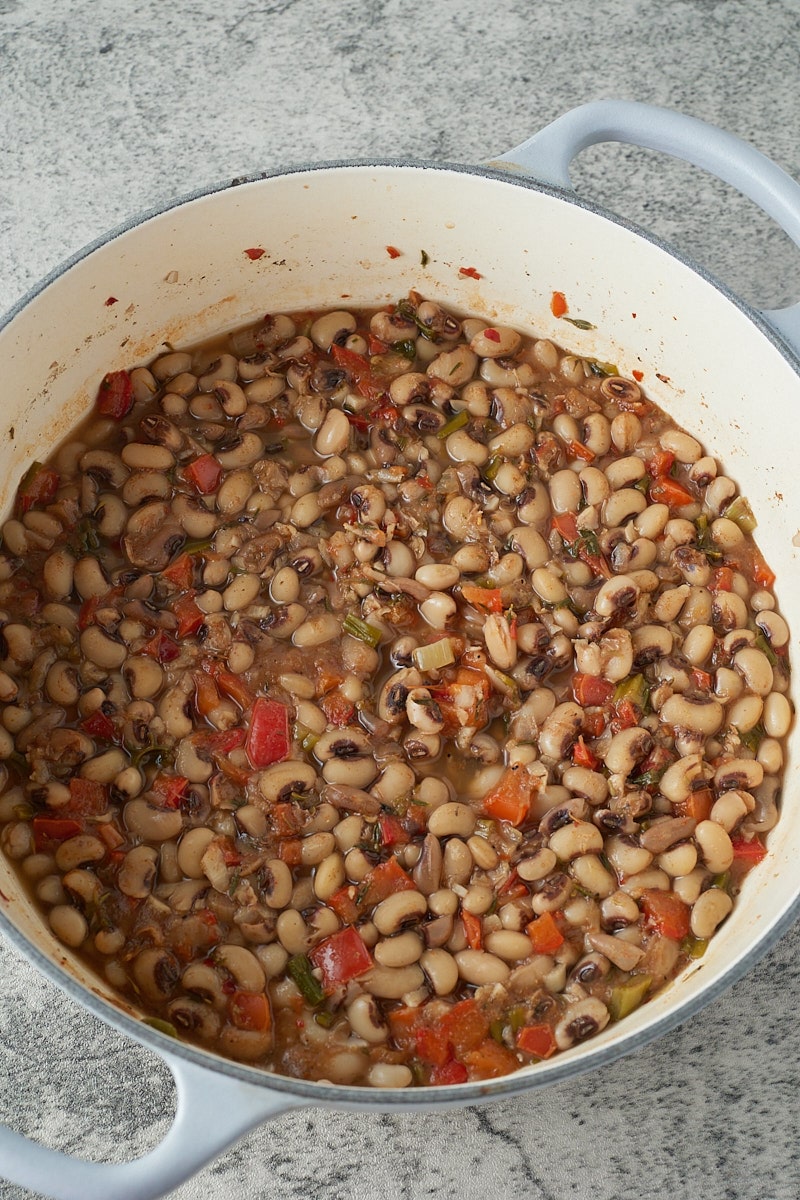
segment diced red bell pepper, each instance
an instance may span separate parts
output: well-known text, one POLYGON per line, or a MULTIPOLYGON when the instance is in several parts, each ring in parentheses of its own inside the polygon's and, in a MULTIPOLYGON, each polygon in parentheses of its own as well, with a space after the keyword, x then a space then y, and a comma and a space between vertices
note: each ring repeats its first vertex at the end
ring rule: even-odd
POLYGON ((111 742, 116 737, 116 730, 114 724, 101 708, 97 708, 92 714, 81 721, 81 727, 90 737, 111 742))
POLYGON ((214 681, 211 676, 202 671, 196 671, 192 673, 192 678, 195 685, 195 691, 194 702, 197 713, 201 716, 207 716, 215 710, 221 704, 221 697, 214 681))
POLYGON ((572 760, 575 765, 584 767, 593 771, 598 767, 600 760, 585 743, 583 736, 580 736, 574 745, 572 751, 572 760))
POLYGON ((32 823, 35 847, 38 853, 44 851, 50 843, 56 841, 60 842, 78 835, 83 831, 80 823, 73 819, 40 817, 36 816, 32 823))
POLYGON ((611 722, 612 729, 615 733, 638 725, 640 718, 640 712, 635 704, 629 698, 623 698, 616 703, 613 707, 613 714, 611 722))
POLYGON ((673 806, 675 814, 692 818, 699 822, 708 819, 714 803, 714 796, 710 788, 705 786, 691 792, 684 800, 675 802, 673 806))
POLYGON ((601 677, 576 672, 572 680, 572 690, 575 701, 583 707, 601 706, 606 704, 614 694, 614 685, 601 677))
POLYGON ((302 840, 298 838, 287 838, 280 842, 278 849, 278 857, 289 866, 299 866, 302 861, 302 840))
POLYGON ((488 1038, 483 1041, 479 1047, 464 1054, 463 1065, 467 1068, 469 1079, 474 1080, 481 1080, 501 1077, 517 1070, 521 1065, 512 1051, 492 1038, 488 1038))
POLYGON ((16 503, 16 514, 19 518, 32 509, 36 505, 45 506, 53 501, 60 483, 60 477, 56 471, 38 462, 34 462, 27 470, 20 483, 17 494, 16 503))
POLYGON ((467 1082, 469 1075, 466 1066, 454 1058, 439 1066, 435 1066, 432 1070, 430 1076, 430 1085, 435 1086, 447 1086, 467 1082))
POLYGON ((109 792, 107 785, 79 777, 74 777, 69 781, 70 801, 61 811, 72 816, 97 816, 102 815, 108 810, 109 792))
POLYGON ((133 389, 130 375, 125 369, 106 374, 100 384, 96 401, 96 408, 101 415, 117 420, 123 419, 130 411, 133 405, 133 389))
POLYGON ((253 769, 259 769, 284 760, 290 754, 291 742, 289 728, 289 715, 287 707, 279 702, 260 697, 253 704, 250 720, 250 724, 245 743, 245 753, 253 769))
POLYGON ((710 690, 713 682, 713 678, 711 674, 699 668, 693 668, 690 674, 692 681, 697 689, 706 691, 710 690))
POLYGON ((499 613, 503 611, 502 593, 500 588, 487 588, 471 585, 464 585, 461 589, 461 594, 465 601, 484 612, 499 613))
POLYGON ((735 860, 752 865, 759 863, 767 856, 768 851, 757 836, 750 840, 741 837, 731 839, 735 860))
POLYGON ((107 822, 103 823, 96 823, 94 827, 97 836, 103 841, 110 851, 115 851, 125 843, 125 838, 113 824, 107 822))
POLYGON ((551 1028, 548 1024, 540 1024, 531 1026, 526 1026, 520 1029, 517 1035, 517 1045, 519 1049, 540 1059, 547 1059, 556 1051, 555 1037, 551 1028))
POLYGON ((547 912, 536 918, 527 925, 526 931, 531 940, 535 954, 553 955, 563 944, 565 940, 552 913, 547 912))
POLYGON ((568 454, 572 459, 576 458, 588 463, 592 462, 596 456, 594 451, 584 444, 576 440, 571 439, 566 443, 566 447, 568 454))
POLYGON ((387 385, 375 377, 372 372, 369 361, 362 355, 334 343, 331 347, 330 353, 337 365, 345 370, 351 376, 360 395, 368 399, 375 400, 382 396, 387 390, 387 385))
POLYGON ((564 293, 557 291, 553 291, 550 303, 551 313, 557 318, 562 317, 568 310, 568 305, 564 293))
POLYGON ((341 985, 363 974, 372 968, 373 961, 368 949, 355 926, 347 926, 321 942, 309 952, 309 957, 314 966, 323 972, 323 987, 326 992, 331 992, 341 985))
POLYGON ((338 688, 321 697, 319 704, 326 716, 329 724, 339 728, 343 727, 351 723, 356 713, 355 705, 343 695, 338 688))
POLYGON ((196 489, 198 493, 206 495, 216 491, 222 476, 222 467, 214 456, 210 454, 206 454, 199 457, 184 467, 183 474, 188 483, 196 489))
POLYGON ((357 902, 357 888, 351 884, 340 888, 331 896, 327 899, 326 903, 336 914, 344 925, 354 925, 359 919, 359 910, 357 902))
POLYGON ((468 998, 450 1006, 437 1022, 437 1027, 443 1037, 452 1044, 455 1056, 460 1057, 465 1053, 478 1047, 488 1035, 490 1021, 474 999, 468 998))
POLYGON ((643 889, 639 902, 644 914, 646 924, 664 937, 680 941, 690 932, 690 907, 674 893, 652 888, 643 889))
POLYGON ((249 708, 255 702, 255 694, 246 682, 239 676, 227 671, 218 668, 216 664, 212 673, 219 691, 234 701, 243 709, 249 708))
POLYGON ((172 603, 172 610, 178 621, 176 635, 179 640, 191 636, 197 632, 205 621, 205 616, 197 606, 191 593, 186 593, 178 596, 172 603))
POLYGON ((734 572, 730 566, 723 565, 715 568, 712 574, 712 578, 709 589, 713 592, 730 592, 733 590, 734 572))
POLYGON ((233 1025, 240 1029, 255 1032, 265 1032, 271 1028, 272 1022, 269 1002, 265 994, 235 990, 228 1000, 228 1014, 233 1025))
POLYGON ((426 1063, 441 1066, 453 1057, 453 1045, 443 1037, 440 1029, 427 1025, 423 1025, 416 1030, 416 1057, 426 1063))
POLYGON ((365 877, 361 902, 362 911, 367 911, 384 900, 389 896, 404 890, 415 890, 416 886, 411 878, 403 869, 396 859, 392 858, 376 867, 365 877))
POLYGON ((675 457, 674 453, 667 451, 657 451, 651 456, 647 462, 648 472, 651 478, 658 479, 669 475, 675 461, 675 457))
POLYGON ((397 818, 390 813, 381 813, 378 819, 382 846, 386 847, 396 845, 408 845, 410 837, 397 818))
POLYGON ((161 772, 153 781, 151 788, 156 798, 157 804, 161 807, 167 809, 175 809, 179 808, 189 786, 189 780, 181 776, 173 776, 161 772))
POLYGON ((392 1039, 398 1048, 412 1054, 416 1052, 416 1032, 424 1025, 422 1008, 399 1007, 390 1011, 387 1016, 392 1039))
POLYGON ((181 591, 188 591, 192 586, 194 579, 194 562, 190 555, 183 553, 176 560, 161 572, 162 577, 181 591))
POLYGON ((483 811, 489 818, 507 821, 516 826, 520 826, 528 816, 534 791, 534 779, 523 765, 514 765, 507 768, 496 785, 485 795, 481 803, 483 811))
POLYGON ((482 950, 483 946, 483 936, 482 921, 480 917, 463 910, 461 913, 461 918, 467 942, 470 949, 477 950, 482 950))
POLYGON ((551 528, 558 533, 562 540, 570 546, 574 544, 578 537, 577 516, 572 513, 562 513, 553 515, 551 522, 551 528))
POLYGON ((94 623, 98 609, 113 602, 123 594, 124 589, 119 586, 109 590, 104 596, 91 596, 84 600, 79 610, 78 621, 78 628, 81 632, 94 623))
POLYGON ((180 649, 173 639, 161 630, 142 647, 139 653, 153 658, 162 663, 174 661, 180 655, 180 649))
POLYGON ((653 480, 649 487, 649 497, 652 503, 662 503, 671 508, 681 508, 696 502, 696 497, 680 482, 667 476, 653 480))
POLYGON ((776 576, 774 572, 768 565, 761 554, 757 550, 753 552, 753 561, 752 565, 753 577, 760 587, 767 588, 772 588, 776 580, 776 576))

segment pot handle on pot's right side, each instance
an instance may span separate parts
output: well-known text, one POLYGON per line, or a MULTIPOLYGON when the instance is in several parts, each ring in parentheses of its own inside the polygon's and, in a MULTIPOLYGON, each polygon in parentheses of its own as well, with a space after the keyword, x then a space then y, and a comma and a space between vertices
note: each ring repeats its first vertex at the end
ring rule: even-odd
MULTIPOLYGON (((695 118, 663 108, 632 101, 603 100, 585 104, 564 114, 525 142, 492 161, 520 167, 540 181, 572 191, 569 169, 571 162, 582 150, 600 142, 615 141, 664 152, 712 173, 742 192, 778 223, 796 245, 800 248, 800 183, 748 143, 734 135, 695 118)), ((763 315, 796 353, 800 356, 800 303, 783 309, 765 311, 763 315)))

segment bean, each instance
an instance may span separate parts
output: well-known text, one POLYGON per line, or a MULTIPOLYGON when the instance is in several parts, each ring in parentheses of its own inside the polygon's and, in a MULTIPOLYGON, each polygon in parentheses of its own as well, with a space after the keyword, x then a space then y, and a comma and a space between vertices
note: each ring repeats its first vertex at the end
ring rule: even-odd
POLYGON ((747 687, 758 696, 765 697, 772 691, 774 676, 773 670, 767 657, 762 651, 752 647, 747 647, 740 650, 734 655, 733 662, 734 667, 743 677, 747 687))
POLYGON ((168 448, 148 443, 140 443, 132 442, 124 446, 120 453, 121 460, 129 469, 136 470, 167 472, 175 465, 175 457, 168 448))
POLYGON ((530 938, 525 934, 507 929, 503 929, 488 934, 484 940, 485 947, 487 951, 505 961, 519 961, 529 957, 533 952, 533 948, 530 938))
POLYGON ((150 699, 158 694, 163 684, 163 670, 157 661, 151 657, 142 655, 128 657, 123 669, 123 674, 132 697, 136 699, 150 699))
POLYGON ((701 940, 706 940, 711 937, 719 925, 731 911, 733 902, 728 893, 719 888, 711 888, 698 896, 693 905, 690 917, 690 927, 694 936, 701 940))
POLYGON ((81 834, 61 842, 55 853, 56 866, 63 872, 67 872, 87 863, 100 862, 106 855, 106 848, 103 842, 98 838, 88 834, 81 834))
POLYGON ((445 996, 453 992, 457 985, 459 976, 458 967, 454 958, 448 951, 440 948, 427 949, 421 956, 420 964, 426 975, 434 992, 438 996, 445 996))
POLYGON ((464 949, 454 955, 460 977, 467 983, 478 985, 501 983, 507 982, 510 971, 506 963, 497 955, 478 950, 464 949))
POLYGON ((299 647, 315 647, 329 642, 341 634, 341 620, 332 613, 319 613, 300 624, 292 636, 293 644, 299 647))
POLYGON ((80 770, 80 777, 104 784, 111 784, 119 773, 126 768, 128 761, 127 755, 122 749, 114 748, 96 756, 84 763, 80 770))
POLYGON ((126 826, 132 834, 145 840, 159 842, 173 839, 179 836, 183 827, 183 816, 182 811, 156 808, 150 805, 143 799, 133 799, 124 806, 123 815, 126 826))
POLYGON ((674 693, 660 709, 659 716, 662 722, 708 736, 717 733, 722 726, 725 716, 724 706, 712 698, 694 698, 674 693))
MULTIPOLYGON (((82 654, 91 662, 102 668, 109 669, 118 669, 125 662, 127 655, 127 648, 121 643, 115 641, 108 637, 99 626, 91 625, 80 634, 80 645, 82 654)), ((5 634, 8 641, 8 626, 6 626, 5 634)))
POLYGON ((783 767, 784 758, 781 745, 776 739, 765 737, 760 743, 757 753, 757 760, 767 775, 776 775, 780 773, 783 767))
POLYGON ((87 921, 80 911, 72 906, 60 904, 53 907, 48 915, 50 927, 59 940, 69 947, 78 948, 88 937, 89 930, 87 921))
POLYGON ((697 861, 697 849, 691 842, 683 842, 669 848, 659 855, 656 861, 658 868, 664 871, 672 878, 688 875, 695 868, 697 861))
POLYGON ((375 946, 373 952, 375 960, 381 966, 397 968, 402 967, 418 962, 424 949, 424 942, 417 932, 409 930, 392 937, 379 941, 375 946))
POLYGON ((405 967, 395 968, 377 966, 359 978, 359 982, 368 993, 379 998, 398 1000, 422 986, 424 979, 423 971, 417 963, 405 967))
POLYGON ((483 870, 489 871, 494 869, 499 864, 499 856, 497 852, 485 838, 478 836, 468 837, 467 845, 477 866, 483 870))
POLYGON ((200 826, 189 830, 183 835, 178 845, 177 858, 179 866, 184 875, 192 879, 200 879, 204 878, 202 859, 209 845, 214 839, 216 835, 212 829, 200 826))
POLYGON ((745 733, 755 728, 761 718, 764 705, 760 697, 755 695, 743 695, 733 702, 728 709, 728 723, 741 733, 745 733))
POLYGON ((771 737, 779 739, 785 737, 792 725, 792 708, 788 699, 779 692, 772 692, 765 699, 763 709, 763 722, 766 733, 771 737))
POLYGON ((384 935, 389 935, 398 931, 405 923, 419 919, 427 910, 428 905, 425 896, 415 890, 407 890, 393 894, 379 904, 372 915, 372 919, 379 932, 384 935))
POLYGON ((582 887, 593 895, 604 899, 613 894, 617 886, 616 881, 609 871, 604 867, 599 857, 592 853, 579 856, 572 861, 570 869, 573 876, 582 887))
POLYGON ((348 1007, 346 1011, 349 1022, 354 1033, 368 1043, 376 1045, 384 1043, 388 1040, 389 1032, 388 1028, 373 997, 365 994, 356 997, 348 1007))
POLYGON ((716 875, 724 872, 732 865, 734 853, 730 837, 723 827, 712 820, 704 820, 697 825, 694 836, 707 869, 716 875))
POLYGON ((323 457, 327 457, 340 454, 347 449, 350 439, 350 424, 346 415, 341 409, 331 408, 314 437, 314 446, 316 453, 323 457))
POLYGON ((276 926, 276 932, 280 942, 289 955, 301 954, 305 952, 308 946, 308 930, 301 914, 295 909, 286 909, 278 915, 276 926))
POLYGON ((460 581, 460 572, 457 567, 447 563, 430 563, 419 567, 413 575, 416 580, 433 591, 439 591, 451 588, 460 581))
POLYGON ((455 600, 445 592, 435 591, 419 605, 419 611, 429 625, 436 629, 444 629, 448 620, 455 614, 457 607, 455 600))
POLYGON ((337 851, 331 853, 317 866, 314 877, 314 893, 322 902, 328 899, 345 883, 346 875, 344 857, 337 851))

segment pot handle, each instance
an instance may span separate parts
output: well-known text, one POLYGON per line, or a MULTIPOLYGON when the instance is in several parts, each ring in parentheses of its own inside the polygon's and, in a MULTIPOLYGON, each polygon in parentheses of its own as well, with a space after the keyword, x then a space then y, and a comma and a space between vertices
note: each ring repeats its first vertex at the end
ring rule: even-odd
MULTIPOLYGON (((778 223, 796 245, 800 248, 800 185, 784 170, 748 143, 730 133, 691 116, 638 102, 600 99, 569 111, 520 145, 495 159, 492 164, 510 164, 532 174, 536 179, 572 191, 569 169, 572 160, 588 146, 607 141, 617 141, 667 153, 712 173, 741 191, 778 223)), ((766 311, 762 314, 774 326, 796 354, 800 355, 800 303, 783 309, 766 311)))
POLYGON ((176 1081, 177 1104, 174 1122, 163 1141, 153 1151, 131 1162, 116 1164, 87 1162, 44 1147, 11 1130, 0 1126, 0 1173, 7 1181, 60 1200, 156 1200, 172 1190, 260 1123, 304 1103, 297 1098, 249 1084, 199 1066, 160 1049, 159 1053, 176 1081))

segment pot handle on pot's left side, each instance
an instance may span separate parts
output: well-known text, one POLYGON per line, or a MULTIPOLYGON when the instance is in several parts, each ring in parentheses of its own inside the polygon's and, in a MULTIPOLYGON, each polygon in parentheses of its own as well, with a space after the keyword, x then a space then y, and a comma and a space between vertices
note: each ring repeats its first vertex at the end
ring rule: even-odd
POLYGON ((8 1181, 59 1200, 156 1200, 172 1190, 259 1124, 303 1103, 297 1099, 205 1069, 162 1050, 160 1054, 176 1080, 177 1104, 174 1122, 163 1141, 153 1151, 131 1162, 114 1164, 87 1162, 44 1147, 4 1127, 0 1127, 0 1175, 8 1181))
MULTIPOLYGON (((601 142, 616 141, 667 153, 710 172, 745 194, 778 223, 796 245, 800 248, 800 185, 774 162, 739 137, 695 118, 655 106, 629 101, 602 100, 586 104, 564 114, 531 138, 492 162, 519 166, 539 180, 571 191, 570 163, 584 149, 601 142)), ((800 303, 790 307, 762 313, 796 353, 800 356, 800 303)))

